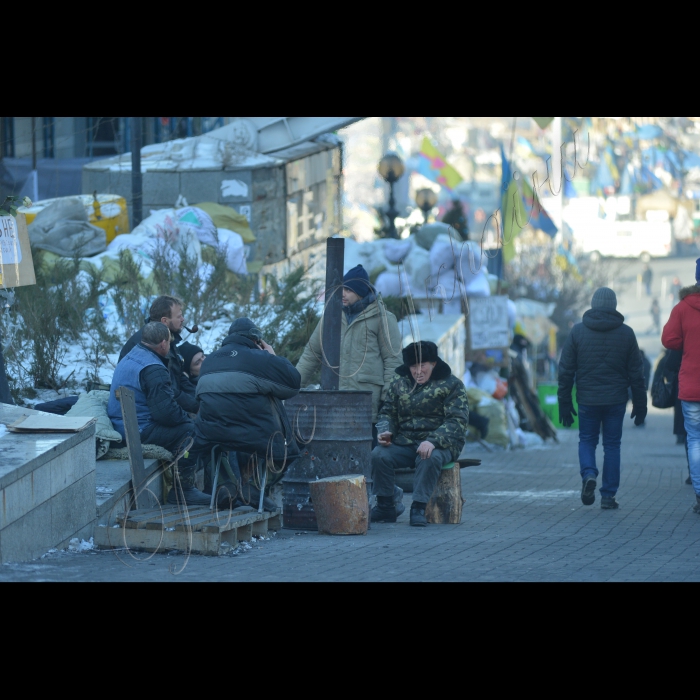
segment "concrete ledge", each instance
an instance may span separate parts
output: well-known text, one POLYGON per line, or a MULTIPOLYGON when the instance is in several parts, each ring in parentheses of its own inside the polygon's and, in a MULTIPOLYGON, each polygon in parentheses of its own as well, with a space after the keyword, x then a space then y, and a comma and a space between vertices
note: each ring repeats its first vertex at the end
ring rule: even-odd
MULTIPOLYGON (((101 489, 96 494, 96 524, 112 527, 115 523, 118 515, 125 512, 131 506, 131 496, 132 488, 130 463, 126 460, 102 460, 96 462, 96 488, 101 489)), ((156 498, 162 505, 163 499, 163 491, 162 476, 158 473, 161 463, 157 460, 148 460, 144 460, 147 481, 150 481, 148 487, 155 497, 151 496, 154 507, 157 507, 156 498)))

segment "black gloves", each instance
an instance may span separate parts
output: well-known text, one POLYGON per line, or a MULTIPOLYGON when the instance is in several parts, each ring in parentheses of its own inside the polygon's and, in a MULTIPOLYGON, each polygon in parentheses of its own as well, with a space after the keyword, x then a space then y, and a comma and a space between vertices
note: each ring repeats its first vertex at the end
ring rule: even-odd
POLYGON ((578 415, 574 409, 572 404, 560 403, 559 408, 559 418, 561 425, 567 428, 571 428, 574 423, 574 418, 578 415))
POLYGON ((645 422, 648 412, 648 408, 645 406, 634 406, 632 411, 631 418, 635 420, 635 425, 638 427, 642 426, 645 422))

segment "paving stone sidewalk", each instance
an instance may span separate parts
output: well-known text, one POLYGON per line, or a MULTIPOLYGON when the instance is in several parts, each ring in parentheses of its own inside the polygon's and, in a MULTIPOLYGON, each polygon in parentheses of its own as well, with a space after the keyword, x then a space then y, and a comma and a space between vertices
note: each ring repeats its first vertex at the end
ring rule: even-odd
MULTIPOLYGON (((210 558, 157 555, 139 563, 124 553, 52 554, 40 561, 0 566, 0 581, 374 581, 525 581, 529 582, 590 581, 700 581, 700 517, 692 512, 694 500, 693 488, 685 485, 687 470, 684 451, 672 436, 672 413, 651 410, 646 429, 636 429, 627 416, 623 441, 623 475, 619 511, 601 511, 599 501, 593 509, 581 506, 577 433, 561 431, 561 444, 539 450, 483 455, 483 467, 461 471, 466 502, 462 525, 413 529, 408 526, 408 511, 396 525, 374 525, 367 537, 334 538, 284 531, 272 540, 255 544, 251 550, 234 557, 210 558)), ((602 467, 601 447, 598 467, 602 467)))

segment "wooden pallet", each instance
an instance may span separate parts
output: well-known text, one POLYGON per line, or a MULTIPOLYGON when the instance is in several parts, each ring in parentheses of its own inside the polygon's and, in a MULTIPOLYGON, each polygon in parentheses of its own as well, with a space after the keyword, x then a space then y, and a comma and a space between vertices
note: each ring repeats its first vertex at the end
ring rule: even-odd
POLYGON ((126 547, 135 551, 152 552, 182 551, 205 556, 219 556, 226 553, 241 542, 281 529, 281 510, 260 514, 252 507, 243 507, 230 511, 216 511, 212 513, 207 507, 190 508, 185 511, 175 506, 169 506, 161 509, 131 511, 125 519, 124 514, 117 516, 118 527, 108 528, 96 527, 95 532, 95 544, 102 549, 121 549, 126 547))

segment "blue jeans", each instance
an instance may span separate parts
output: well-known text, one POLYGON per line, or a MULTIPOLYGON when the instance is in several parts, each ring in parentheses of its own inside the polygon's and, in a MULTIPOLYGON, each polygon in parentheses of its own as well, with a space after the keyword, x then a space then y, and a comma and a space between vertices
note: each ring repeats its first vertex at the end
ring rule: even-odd
MULTIPOLYGON (((598 478, 599 474, 596 464, 596 453, 602 427, 604 453, 603 480, 603 485, 600 491, 602 496, 606 498, 614 498, 619 490, 621 461, 621 447, 623 423, 626 412, 627 403, 603 406, 587 406, 579 405, 580 436, 579 457, 582 477, 584 481, 589 478, 598 478)), ((700 456, 700 441, 699 443, 699 458, 700 456)))
POLYGON ((700 497, 700 403, 692 403, 683 401, 682 403, 685 420, 685 426, 688 436, 687 438, 689 462, 691 477, 696 494, 700 497))

